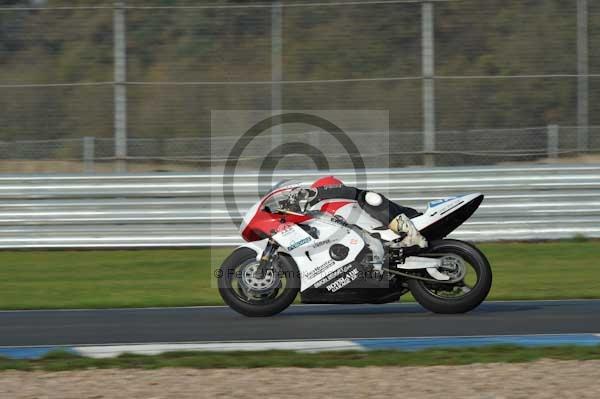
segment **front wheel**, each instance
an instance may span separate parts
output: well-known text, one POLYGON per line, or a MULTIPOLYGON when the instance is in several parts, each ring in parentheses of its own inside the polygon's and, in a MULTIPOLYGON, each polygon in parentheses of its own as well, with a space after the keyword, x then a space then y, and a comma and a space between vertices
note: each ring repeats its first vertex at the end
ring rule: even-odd
POLYGON ((262 277, 257 271, 259 263, 256 252, 248 248, 238 248, 224 262, 218 271, 218 285, 220 294, 225 303, 237 312, 250 317, 272 316, 286 309, 295 299, 300 287, 300 281, 299 274, 293 261, 285 256, 277 256, 272 265, 262 277))
POLYGON ((422 256, 433 256, 437 258, 441 258, 442 264, 440 271, 450 276, 452 280, 459 279, 457 283, 451 285, 414 279, 408 280, 409 288, 417 302, 427 309, 435 313, 448 314, 465 313, 477 307, 487 296, 491 288, 492 280, 492 272, 489 263, 484 254, 479 251, 476 247, 466 242, 455 240, 441 240, 432 242, 428 252, 422 256))

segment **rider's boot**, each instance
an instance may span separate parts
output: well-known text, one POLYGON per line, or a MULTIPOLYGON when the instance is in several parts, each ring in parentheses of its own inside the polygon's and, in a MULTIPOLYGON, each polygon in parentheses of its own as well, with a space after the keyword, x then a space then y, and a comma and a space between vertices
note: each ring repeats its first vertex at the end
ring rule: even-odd
POLYGON ((405 237, 401 241, 401 245, 408 247, 417 246, 421 248, 426 248, 428 245, 427 240, 421 235, 419 231, 414 225, 410 219, 405 214, 401 214, 396 217, 390 222, 388 227, 397 234, 405 237))

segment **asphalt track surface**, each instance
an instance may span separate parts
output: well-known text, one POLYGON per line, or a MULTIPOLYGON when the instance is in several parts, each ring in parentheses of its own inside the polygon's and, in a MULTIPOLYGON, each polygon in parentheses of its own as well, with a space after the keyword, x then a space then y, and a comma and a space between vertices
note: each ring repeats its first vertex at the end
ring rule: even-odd
POLYGON ((592 333, 600 333, 600 300, 573 300, 569 301, 543 301, 487 302, 471 313, 458 315, 437 315, 428 312, 416 304, 358 305, 301 305, 293 306, 278 316, 267 318, 246 318, 225 307, 84 310, 0 311, 0 346, 71 345, 134 343, 274 340, 336 339, 353 338, 457 336, 490 335, 592 333))

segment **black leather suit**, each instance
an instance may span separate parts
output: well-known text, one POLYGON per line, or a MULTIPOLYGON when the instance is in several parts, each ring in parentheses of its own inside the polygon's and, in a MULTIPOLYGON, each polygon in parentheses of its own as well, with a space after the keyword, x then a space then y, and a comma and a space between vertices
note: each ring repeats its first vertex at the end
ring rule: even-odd
POLYGON ((421 215, 418 211, 412 208, 401 206, 389 200, 384 196, 378 193, 382 198, 382 203, 378 206, 372 206, 365 201, 365 195, 370 191, 347 186, 338 186, 334 187, 324 187, 318 188, 316 197, 309 202, 311 206, 321 201, 331 199, 344 199, 357 201, 359 205, 363 209, 371 216, 386 226, 390 223, 392 219, 401 214, 405 214, 407 217, 411 218, 421 215))

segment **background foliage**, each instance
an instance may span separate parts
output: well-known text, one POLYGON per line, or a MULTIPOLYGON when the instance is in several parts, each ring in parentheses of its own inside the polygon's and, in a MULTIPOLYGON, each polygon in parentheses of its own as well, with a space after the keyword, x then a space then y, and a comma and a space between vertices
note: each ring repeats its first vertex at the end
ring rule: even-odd
MULTIPOLYGON (((559 0, 457 1, 435 4, 436 70, 437 76, 576 74, 576 2, 559 0)), ((266 8, 206 9, 128 9, 128 82, 176 82, 269 81, 271 77, 270 9, 266 8)), ((382 4, 378 5, 285 8, 283 22, 284 80, 311 80, 421 76, 420 4, 382 4)), ((109 82, 113 81, 112 26, 112 1, 1 0, 0 7, 41 5, 49 7, 108 6, 98 9, 0 11, 0 85, 90 82, 109 82)), ((436 86, 437 129, 465 129, 544 126, 548 124, 575 125, 577 78, 537 78, 499 79, 437 79, 436 86)), ((3 87, 0 91, 0 140, 94 136, 112 136, 112 85, 63 87, 3 87)), ((135 85, 128 86, 130 137, 164 137, 208 135, 211 109, 269 109, 271 88, 263 84, 233 85, 135 85)), ((284 109, 390 109, 392 129, 415 132, 421 129, 421 80, 292 84, 283 87, 284 109)), ((600 73, 600 54, 594 50, 600 42, 600 6, 590 1, 590 39, 591 73, 600 73)), ((189 1, 128 0, 130 6, 181 6, 202 4, 189 1)), ((591 78, 591 124, 598 122, 599 78, 591 78)), ((209 4, 231 4, 215 1, 209 4)))

